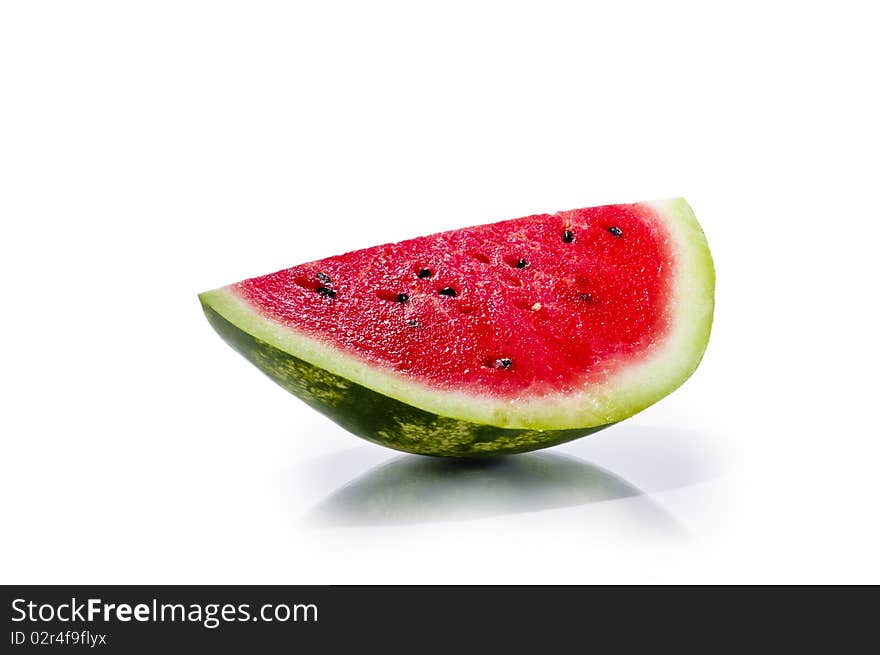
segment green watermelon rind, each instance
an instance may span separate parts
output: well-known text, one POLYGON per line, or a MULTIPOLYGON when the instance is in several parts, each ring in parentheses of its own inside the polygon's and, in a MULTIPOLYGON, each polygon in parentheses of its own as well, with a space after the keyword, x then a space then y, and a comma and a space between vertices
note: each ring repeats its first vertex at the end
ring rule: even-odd
POLYGON ((367 440, 401 451, 425 455, 468 458, 525 452, 566 442, 600 430, 603 426, 582 429, 549 431, 508 429, 450 418, 425 411, 372 390, 296 357, 242 330, 219 314, 209 304, 203 304, 204 312, 210 323, 226 342, 282 387, 350 432, 367 440))
POLYGON ((670 333, 636 363, 624 363, 602 383, 592 383, 582 391, 507 400, 489 395, 435 389, 355 356, 266 317, 236 293, 234 286, 222 287, 199 295, 208 320, 226 341, 280 385, 358 436, 404 451, 438 455, 463 456, 532 450, 574 439, 630 417, 678 388, 696 370, 708 343, 714 308, 714 266, 706 239, 691 209, 682 198, 640 204, 651 211, 666 228, 673 259, 670 333))

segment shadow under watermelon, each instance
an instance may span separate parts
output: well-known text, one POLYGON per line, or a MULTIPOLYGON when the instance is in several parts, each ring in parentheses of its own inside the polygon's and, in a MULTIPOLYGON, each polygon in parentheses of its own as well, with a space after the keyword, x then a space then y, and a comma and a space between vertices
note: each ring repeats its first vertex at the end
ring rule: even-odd
POLYGON ((453 460, 404 455, 374 468, 333 492, 312 511, 309 522, 327 526, 374 526, 467 520, 577 506, 639 496, 640 513, 645 521, 678 533, 678 521, 646 496, 643 491, 608 470, 574 457, 557 453, 539 452, 485 460, 453 460))

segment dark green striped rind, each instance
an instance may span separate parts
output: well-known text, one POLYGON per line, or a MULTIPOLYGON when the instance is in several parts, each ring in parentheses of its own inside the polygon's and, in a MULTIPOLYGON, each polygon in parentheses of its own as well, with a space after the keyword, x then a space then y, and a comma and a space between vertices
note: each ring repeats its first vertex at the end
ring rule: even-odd
POLYGON ((238 328, 203 302, 202 306, 209 322, 227 343, 282 387, 350 432, 369 441, 404 452, 443 457, 472 458, 525 452, 557 445, 595 432, 609 426, 558 430, 510 429, 464 421, 430 413, 394 399, 310 364, 260 340, 238 328))

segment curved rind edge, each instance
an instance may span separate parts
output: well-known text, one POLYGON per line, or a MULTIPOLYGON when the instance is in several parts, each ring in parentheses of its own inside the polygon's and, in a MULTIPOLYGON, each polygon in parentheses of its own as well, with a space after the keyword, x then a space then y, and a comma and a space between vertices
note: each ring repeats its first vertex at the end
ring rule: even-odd
POLYGON ((608 426, 563 430, 509 429, 455 419, 430 413, 376 392, 297 358, 241 330, 215 311, 210 305, 203 303, 203 309, 210 324, 229 345, 282 387, 350 432, 369 441, 397 450, 417 454, 442 457, 473 458, 525 452, 552 446, 590 434, 608 426))
POLYGON ((652 354, 607 379, 580 392, 511 399, 432 388, 376 366, 266 317, 237 294, 233 285, 198 294, 203 306, 210 309, 240 331, 297 360, 384 397, 429 414, 468 423, 517 430, 560 431, 602 427, 628 418, 666 396, 684 383, 696 369, 702 358, 710 336, 714 307, 714 265, 704 234, 692 210, 683 198, 637 203, 655 214, 666 228, 675 257, 671 326, 673 330, 652 354))

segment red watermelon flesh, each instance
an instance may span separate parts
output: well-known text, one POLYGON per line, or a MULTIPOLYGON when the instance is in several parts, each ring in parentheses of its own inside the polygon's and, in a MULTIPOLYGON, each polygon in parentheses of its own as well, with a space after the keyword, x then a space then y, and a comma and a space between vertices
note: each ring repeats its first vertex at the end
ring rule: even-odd
POLYGON ((369 248, 313 262, 238 283, 236 291, 266 316, 370 361, 444 388, 488 391, 501 397, 528 390, 533 393, 564 391, 612 373, 615 367, 647 351, 668 329, 667 307, 673 262, 665 226, 642 206, 618 205, 531 216, 369 248))

